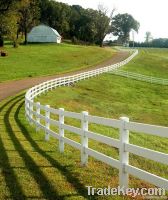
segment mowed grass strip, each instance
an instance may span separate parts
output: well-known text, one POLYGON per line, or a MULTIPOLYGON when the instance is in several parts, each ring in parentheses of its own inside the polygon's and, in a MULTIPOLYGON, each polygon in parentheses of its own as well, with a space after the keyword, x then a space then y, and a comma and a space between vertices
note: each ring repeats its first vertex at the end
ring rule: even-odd
POLYGON ((115 54, 116 50, 109 48, 102 48, 94 46, 85 46, 65 44, 30 44, 24 47, 23 45, 16 49, 9 45, 5 46, 4 50, 8 52, 9 55, 6 57, 0 57, 0 82, 8 80, 21 79, 29 77, 43 76, 57 74, 74 71, 92 66, 102 62, 110 58, 115 54))
MULTIPOLYGON (((39 101, 43 104, 48 104, 56 108, 64 107, 67 110, 75 112, 88 111, 92 115, 94 115, 118 119, 122 116, 128 116, 131 121, 166 126, 168 126, 168 114, 167 110, 168 106, 168 99, 167 86, 161 86, 128 79, 109 74, 105 74, 96 78, 92 78, 88 80, 82 81, 71 87, 61 87, 47 93, 36 99, 36 101, 39 101)), ((168 153, 168 146, 167 148, 168 139, 155 136, 151 136, 141 133, 135 133, 131 132, 130 137, 130 143, 143 147, 162 152, 168 153)), ((163 165, 141 157, 130 154, 130 163, 135 166, 165 178, 168 178, 168 169, 166 165, 163 165)), ((109 147, 106 145, 90 140, 89 145, 92 148, 114 158, 118 159, 118 150, 114 148, 109 147)), ((89 124, 89 130, 114 138, 119 138, 119 130, 107 128, 99 125, 89 124)), ((66 118, 65 123, 79 127, 80 123, 74 120, 66 118)), ((135 178, 131 178, 131 184, 137 187, 140 184, 147 186, 143 181, 138 182, 135 178)), ((66 132, 66 135, 72 139, 79 142, 81 139, 74 134, 66 132)), ((55 127, 51 127, 55 130, 55 127)))
POLYGON ((168 49, 150 48, 146 48, 144 49, 139 49, 139 55, 137 56, 127 65, 123 67, 123 70, 125 70, 133 72, 156 77, 160 78, 164 78, 168 79, 168 49))

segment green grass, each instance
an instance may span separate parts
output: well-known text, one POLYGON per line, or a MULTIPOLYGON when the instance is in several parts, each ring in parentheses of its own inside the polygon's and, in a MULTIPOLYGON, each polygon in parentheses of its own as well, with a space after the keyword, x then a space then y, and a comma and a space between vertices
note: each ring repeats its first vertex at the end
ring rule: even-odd
MULTIPOLYGON (((22 93, 0 103, 0 123, 1 127, 0 144, 0 182, 0 199, 31 199, 72 200, 93 199, 101 200, 103 199, 126 200, 131 198, 118 196, 114 197, 98 197, 94 196, 90 198, 87 195, 86 185, 91 185, 95 187, 108 187, 106 186, 118 187, 118 170, 89 157, 89 162, 87 167, 81 167, 80 162, 80 152, 66 144, 64 154, 59 153, 58 148, 58 141, 52 138, 47 142, 44 141, 44 131, 35 132, 35 127, 31 127, 25 119, 24 110, 24 94, 22 93)), ((126 88, 125 92, 120 86, 121 91, 113 95, 118 97, 118 107, 123 104, 120 98, 123 91, 126 100, 126 94, 132 86, 143 86, 135 81, 129 83, 127 79, 115 77, 111 75, 106 75, 80 82, 76 87, 60 88, 40 98, 42 102, 49 103, 56 107, 64 107, 70 110, 77 111, 86 110, 86 103, 90 113, 114 118, 114 115, 112 115, 112 95, 107 93, 113 85, 114 90, 118 87, 117 82, 122 81, 126 88), (104 80, 108 80, 111 85, 105 84, 107 91, 103 90, 102 95, 98 94, 104 80), (76 88, 80 89, 84 92, 79 92, 79 95, 75 93, 76 88), (66 102, 61 102, 62 97, 68 98, 66 102), (106 96, 110 97, 110 101, 104 100, 106 96), (49 102, 47 96, 53 98, 49 102), (101 102, 96 106, 99 98, 101 102), (104 112, 103 106, 108 110, 104 112), (68 91, 73 93, 68 95, 68 91), (90 97, 86 98, 87 93, 90 97)), ((168 153, 167 140, 152 136, 149 137, 143 134, 137 134, 131 133, 130 139, 132 144, 138 144, 152 149, 156 149, 168 153)), ((168 171, 167 166, 157 164, 154 162, 136 156, 130 155, 130 163, 136 166, 157 174, 162 176, 168 178, 168 171)), ((105 154, 118 159, 118 150, 115 149, 89 139, 89 146, 105 154)), ((97 126, 94 124, 90 124, 89 129, 111 137, 118 138, 118 131, 101 126, 97 126)), ((130 179, 130 187, 151 187, 150 185, 131 176, 130 179)), ((79 142, 80 138, 70 132, 65 132, 66 136, 79 142)), ((73 124, 79 126, 80 122, 65 118, 66 123, 73 124)), ((155 86, 150 92, 157 89, 155 86)), ((164 99, 167 96, 162 94, 164 99)), ((131 99, 134 98, 130 96, 127 98, 131 99)), ((116 117, 120 115, 118 111, 116 117)), ((144 85, 144 91, 147 85, 144 85)), ((53 126, 52 129, 56 130, 53 126)), ((167 121, 165 120, 163 124, 167 121)))
POLYGON ((146 48, 144 49, 139 49, 139 55, 134 58, 130 63, 123 68, 125 70, 142 74, 150 76, 158 77, 163 78, 167 78, 168 80, 168 49, 151 49, 146 48))
MULTIPOLYGON (((95 115, 117 119, 122 116, 128 116, 131 121, 167 126, 168 126, 168 114, 167 110, 168 106, 168 100, 167 86, 154 85, 124 78, 119 77, 109 74, 102 75, 98 78, 93 78, 88 80, 82 81, 74 86, 70 87, 62 87, 48 93, 36 99, 36 101, 39 101, 43 104, 48 104, 56 108, 64 107, 66 110, 78 112, 85 110, 89 111, 90 115, 95 115)), ((130 143, 151 149, 166 153, 168 153, 168 139, 155 136, 151 136, 141 133, 130 133, 130 143)), ((141 157, 130 154, 130 163, 135 166, 160 176, 168 178, 168 169, 166 165, 163 165, 141 157)), ((89 145, 90 147, 116 159, 118 159, 118 152, 115 148, 111 148, 106 145, 90 140, 89 145)), ((108 136, 115 138, 119 138, 119 131, 115 129, 111 129, 100 125, 90 124, 89 127, 90 130, 108 136)), ((130 185, 136 187, 144 186, 149 186, 148 184, 131 177, 130 185)), ((73 119, 66 118, 66 123, 72 125, 78 126, 81 124, 73 119)), ((79 142, 80 138, 74 134, 66 132, 66 136, 74 140, 79 142)), ((95 164, 95 169, 98 168, 104 164, 95 164)), ((118 180, 116 176, 115 184, 118 184, 118 180)), ((94 183, 94 187, 98 187, 98 183, 94 183)), ((97 180, 102 179, 101 174, 97 180)), ((54 127, 52 127, 53 130, 58 130, 54 127)), ((109 184, 105 182, 106 186, 109 184)), ((112 176, 114 177, 115 172, 112 176)))
POLYGON ((0 57, 0 82, 8 80, 21 79, 29 77, 44 76, 48 75, 59 74, 67 72, 74 71, 92 66, 97 64, 113 56, 116 50, 108 48, 101 48, 94 46, 84 46, 65 44, 59 44, 61 45, 55 44, 31 44, 33 45, 23 46, 23 45, 16 49, 9 45, 6 45, 4 49, 8 52, 9 56, 5 57, 0 57))
MULTIPOLYGON (((118 187, 118 170, 89 157, 89 162, 87 167, 81 167, 80 162, 80 152, 66 144, 64 154, 59 153, 58 148, 58 141, 52 138, 47 142, 44 141, 44 132, 40 131, 36 133, 34 125, 32 128, 25 119, 24 106, 24 93, 21 93, 0 103, 0 128, 1 132, 0 137, 0 199, 34 199, 69 200, 96 199, 100 200, 105 199, 123 200, 132 199, 127 197, 93 197, 89 198, 87 195, 86 185, 91 185, 97 188, 110 186, 113 187, 118 187)), ((122 116, 127 116, 133 121, 168 126, 168 114, 167 110, 168 106, 168 100, 167 86, 154 85, 124 78, 115 76, 110 74, 105 74, 98 77, 83 81, 73 86, 58 88, 36 99, 43 104, 49 104, 53 107, 58 108, 63 107, 67 110, 78 112, 86 110, 91 114, 117 119, 122 116)), ((130 132, 130 143, 138 145, 163 152, 168 154, 168 139, 153 136, 149 136, 145 134, 130 132)), ((168 170, 167 166, 130 154, 130 164, 150 172, 168 179, 168 170)), ((94 149, 116 159, 120 158, 116 149, 89 139, 89 146, 94 149)), ((115 138, 119 138, 119 131, 108 127, 93 124, 89 124, 89 130, 115 138)), ((154 187, 149 184, 130 175, 130 187, 154 187)), ((65 136, 79 142, 81 138, 75 134, 65 131, 65 136)), ((67 118, 65 118, 65 122, 71 125, 80 126, 80 121, 67 118)), ((20 51, 27 47, 24 46, 15 51, 20 51)), ((51 129, 58 131, 56 127, 51 126, 51 129)), ((71 48, 65 45, 60 48, 71 48)), ((52 115, 51 118, 58 119, 56 116, 52 115)), ((38 48, 36 45, 31 48, 38 48)))
MULTIPOLYGON (((89 159, 88 167, 81 167, 80 162, 80 152, 65 144, 65 153, 63 154, 59 153, 58 148, 58 141, 53 139, 48 142, 44 142, 44 132, 36 132, 34 127, 30 127, 29 123, 25 120, 24 109, 24 93, 21 94, 6 100, 0 103, 0 122, 1 126, 0 145, 0 182, 1 180, 0 189, 0 199, 34 199, 69 200, 98 199, 102 199, 102 197, 98 198, 94 196, 90 198, 87 195, 86 185, 91 185, 99 187, 106 187, 108 184, 117 187, 118 177, 118 171, 93 159, 89 159)), ((116 197, 115 199, 121 200, 123 197, 116 197)), ((114 199, 110 197, 105 199, 114 199)))
POLYGON ((56 108, 63 107, 68 110, 73 111, 79 112, 83 110, 88 110, 90 114, 116 118, 123 116, 129 116, 131 120, 146 123, 162 125, 168 126, 168 112, 166 111, 168 107, 168 100, 167 86, 163 86, 137 81, 130 79, 120 77, 110 74, 105 74, 107 75, 102 75, 97 78, 93 78, 80 82, 74 86, 70 87, 61 87, 47 93, 41 97, 39 97, 36 101, 40 100, 41 104, 48 104, 56 108))
MULTIPOLYGON (((24 93, 10 98, 0 103, 0 124, 1 128, 0 143, 0 182, 0 199, 44 199, 59 200, 102 199, 126 200, 130 198, 124 197, 93 197, 89 198, 87 195, 86 185, 91 185, 95 187, 108 187, 106 186, 118 187, 118 170, 89 157, 89 162, 87 167, 81 167, 80 162, 80 152, 66 144, 64 154, 60 154, 58 150, 58 141, 52 138, 47 142, 44 141, 44 131, 35 132, 35 127, 30 127, 29 123, 25 120, 24 109, 24 93)), ((67 87, 59 88, 41 97, 40 101, 45 104, 48 103, 55 107, 64 107, 68 110, 77 111, 87 110, 92 114, 114 118, 117 118, 122 115, 126 115, 130 116, 132 120, 152 122, 155 123, 155 117, 160 119, 157 124, 167 125, 167 94, 165 93, 166 87, 153 86, 148 84, 117 77, 109 74, 81 82, 73 87, 67 87), (155 100, 156 104, 150 104, 155 100), (135 92, 134 96, 131 91, 135 92), (140 118, 144 115, 144 118, 140 118)), ((168 140, 157 137, 140 134, 131 133, 130 138, 131 143, 168 153, 168 140)), ((167 166, 156 163, 131 154, 130 157, 130 163, 136 166, 154 173, 163 177, 168 178, 168 171, 167 166)), ((118 159, 118 150, 89 139, 89 146, 96 150, 112 157, 118 159)), ((106 127, 90 124, 88 129, 111 137, 118 138, 118 131, 106 127)), ((151 187, 150 185, 131 176, 130 179, 130 187, 151 187)), ((65 131, 65 136, 80 142, 80 137, 65 131)), ((80 126, 80 122, 78 121, 65 118, 65 122, 73 125, 80 126)), ((50 128, 56 130, 55 126, 50 128)))

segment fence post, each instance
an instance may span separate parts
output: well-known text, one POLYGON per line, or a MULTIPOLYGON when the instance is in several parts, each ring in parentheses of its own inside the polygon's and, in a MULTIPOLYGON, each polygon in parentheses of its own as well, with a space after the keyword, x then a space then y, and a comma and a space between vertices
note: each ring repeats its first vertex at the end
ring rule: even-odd
POLYGON ((81 127, 83 131, 82 130, 81 141, 81 164, 82 166, 86 166, 88 162, 88 154, 86 154, 85 149, 86 148, 88 147, 88 139, 85 134, 85 131, 88 131, 88 121, 86 119, 87 114, 88 116, 88 112, 84 111, 82 113, 81 127))
POLYGON ((68 77, 68 88, 70 85, 70 77, 68 77))
POLYGON ((54 81, 54 86, 53 86, 55 90, 57 87, 57 82, 59 81, 55 80, 54 81))
POLYGON ((120 187, 128 188, 128 183, 129 179, 128 175, 129 177, 128 173, 125 172, 125 164, 126 166, 129 162, 129 152, 126 152, 125 149, 125 144, 129 143, 129 132, 126 128, 125 130, 125 125, 128 121, 129 123, 129 118, 125 117, 121 117, 120 119, 121 123, 120 132, 120 141, 119 158, 120 162, 119 177, 119 183, 120 187))
POLYGON ((28 116, 28 120, 30 124, 30 101, 28 101, 27 103, 28 109, 27 107, 28 110, 27 112, 28 116))
POLYGON ((59 108, 59 150, 62 154, 64 151, 64 140, 63 142, 64 134, 64 130, 61 126, 63 123, 64 125, 64 116, 63 111, 64 113, 64 108, 59 108))
POLYGON ((43 95, 45 92, 45 83, 43 83, 42 88, 43 88, 42 91, 43 95))
POLYGON ((84 81, 86 77, 85 73, 87 72, 84 72, 84 81))
POLYGON ((48 92, 48 81, 46 84, 46 92, 48 92))
POLYGON ((57 87, 60 87, 61 81, 60 77, 57 81, 56 85, 57 84, 56 88, 57 87))
MULTIPOLYGON (((37 102, 36 107, 36 114, 37 112, 36 122, 40 124, 40 117, 37 115, 40 115, 40 102, 37 102)), ((39 131, 39 127, 37 123, 36 126, 36 132, 39 131)))
POLYGON ((31 100, 30 103, 30 124, 33 124, 32 120, 33 118, 33 111, 32 113, 33 109, 33 100, 31 100))
POLYGON ((48 141, 49 139, 49 134, 47 130, 48 129, 50 129, 50 121, 49 123, 50 115, 50 111, 49 110, 50 106, 48 105, 46 105, 45 108, 45 128, 46 126, 45 135, 45 140, 48 141))
POLYGON ((50 91, 51 84, 52 83, 48 82, 48 91, 50 91))
POLYGON ((51 81, 50 86, 50 91, 54 90, 53 89, 53 81, 51 81))

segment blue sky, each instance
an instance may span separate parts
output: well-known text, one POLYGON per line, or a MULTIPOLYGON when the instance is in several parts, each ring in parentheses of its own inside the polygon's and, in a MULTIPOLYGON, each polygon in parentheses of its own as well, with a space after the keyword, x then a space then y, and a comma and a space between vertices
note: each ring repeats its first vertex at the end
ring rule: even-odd
POLYGON ((97 9, 99 3, 103 4, 108 8, 109 12, 115 7, 116 9, 116 14, 119 13, 128 13, 132 15, 136 20, 140 22, 141 27, 140 25, 139 33, 135 35, 135 40, 139 41, 143 41, 145 36, 145 31, 150 31, 152 34, 153 38, 157 38, 161 37, 164 38, 168 38, 168 0, 57 0, 57 1, 66 3, 70 5, 76 4, 80 5, 85 8, 90 8, 97 9))

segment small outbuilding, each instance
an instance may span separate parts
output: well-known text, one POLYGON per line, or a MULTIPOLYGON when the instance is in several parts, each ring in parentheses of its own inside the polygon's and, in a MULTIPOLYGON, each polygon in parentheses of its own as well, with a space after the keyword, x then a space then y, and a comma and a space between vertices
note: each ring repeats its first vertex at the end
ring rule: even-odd
POLYGON ((54 29, 48 26, 44 25, 39 25, 33 28, 32 29, 28 35, 27 40, 28 42, 33 43, 61 43, 61 37, 59 33, 54 29))

